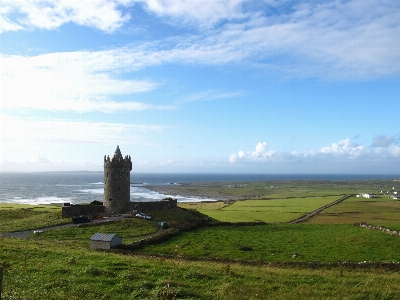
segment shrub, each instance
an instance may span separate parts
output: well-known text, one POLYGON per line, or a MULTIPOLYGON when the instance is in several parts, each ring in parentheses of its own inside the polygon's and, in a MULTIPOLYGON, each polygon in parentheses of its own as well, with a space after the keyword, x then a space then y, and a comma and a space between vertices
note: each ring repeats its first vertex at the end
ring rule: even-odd
POLYGON ((103 202, 101 201, 95 200, 89 203, 91 204, 88 205, 103 205, 103 202))
POLYGON ((237 248, 241 251, 253 251, 253 248, 248 246, 240 246, 237 248))

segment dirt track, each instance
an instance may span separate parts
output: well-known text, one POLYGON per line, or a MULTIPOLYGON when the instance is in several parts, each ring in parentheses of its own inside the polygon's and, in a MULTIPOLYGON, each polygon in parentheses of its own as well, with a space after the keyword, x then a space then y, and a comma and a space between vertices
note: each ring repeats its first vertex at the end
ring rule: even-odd
MULTIPOLYGON (((21 231, 6 233, 0 233, 0 237, 5 237, 24 238, 28 238, 30 234, 33 234, 35 230, 36 231, 45 231, 57 229, 62 228, 72 227, 81 225, 82 224, 78 224, 68 223, 70 224, 65 224, 51 227, 34 229, 34 230, 21 231)), ((110 217, 102 219, 96 220, 91 220, 90 223, 103 223, 111 221, 116 221, 120 220, 124 218, 123 216, 119 216, 115 217, 110 217)), ((84 223, 87 224, 89 223, 84 223)))

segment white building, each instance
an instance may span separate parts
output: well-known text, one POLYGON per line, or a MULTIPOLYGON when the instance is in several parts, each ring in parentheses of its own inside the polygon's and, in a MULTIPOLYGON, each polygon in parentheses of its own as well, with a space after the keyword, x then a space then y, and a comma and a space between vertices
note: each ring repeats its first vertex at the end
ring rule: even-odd
POLYGON ((358 197, 371 198, 375 198, 375 195, 372 193, 361 193, 356 196, 358 197))
POLYGON ((90 239, 90 249, 106 249, 108 250, 118 245, 122 244, 122 238, 115 234, 95 233, 90 239))

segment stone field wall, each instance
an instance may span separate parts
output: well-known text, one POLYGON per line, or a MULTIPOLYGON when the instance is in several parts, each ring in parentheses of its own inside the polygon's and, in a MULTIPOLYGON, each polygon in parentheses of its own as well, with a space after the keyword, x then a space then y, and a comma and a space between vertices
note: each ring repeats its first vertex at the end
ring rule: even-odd
MULTIPOLYGON (((171 199, 167 200, 156 201, 144 202, 126 202, 122 213, 130 213, 134 211, 145 212, 151 210, 160 210, 169 209, 177 207, 177 199, 171 199)), ((104 215, 106 212, 106 207, 102 205, 63 205, 62 210, 62 217, 65 218, 76 216, 84 215, 89 216, 100 215, 104 215)))

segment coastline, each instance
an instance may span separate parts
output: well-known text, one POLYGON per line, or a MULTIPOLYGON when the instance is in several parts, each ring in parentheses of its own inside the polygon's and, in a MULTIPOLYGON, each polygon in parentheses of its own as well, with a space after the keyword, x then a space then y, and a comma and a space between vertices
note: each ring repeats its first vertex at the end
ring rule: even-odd
POLYGON ((234 200, 238 200, 242 199, 241 197, 224 195, 218 191, 214 191, 213 189, 199 188, 199 183, 192 183, 190 184, 168 185, 147 185, 145 188, 151 191, 166 195, 170 195, 174 197, 195 198, 199 199, 200 202, 209 201, 219 201, 234 200))
POLYGON ((382 190, 393 190, 400 189, 400 181, 397 179, 390 179, 348 180, 339 180, 335 181, 329 180, 312 180, 308 179, 304 180, 293 179, 291 180, 273 180, 251 181, 211 182, 201 182, 181 183, 158 185, 146 185, 145 188, 151 191, 177 198, 182 197, 199 199, 199 201, 222 201, 235 200, 258 199, 270 199, 276 196, 288 198, 299 197, 313 197, 327 193, 338 195, 365 193, 381 193, 382 190))

